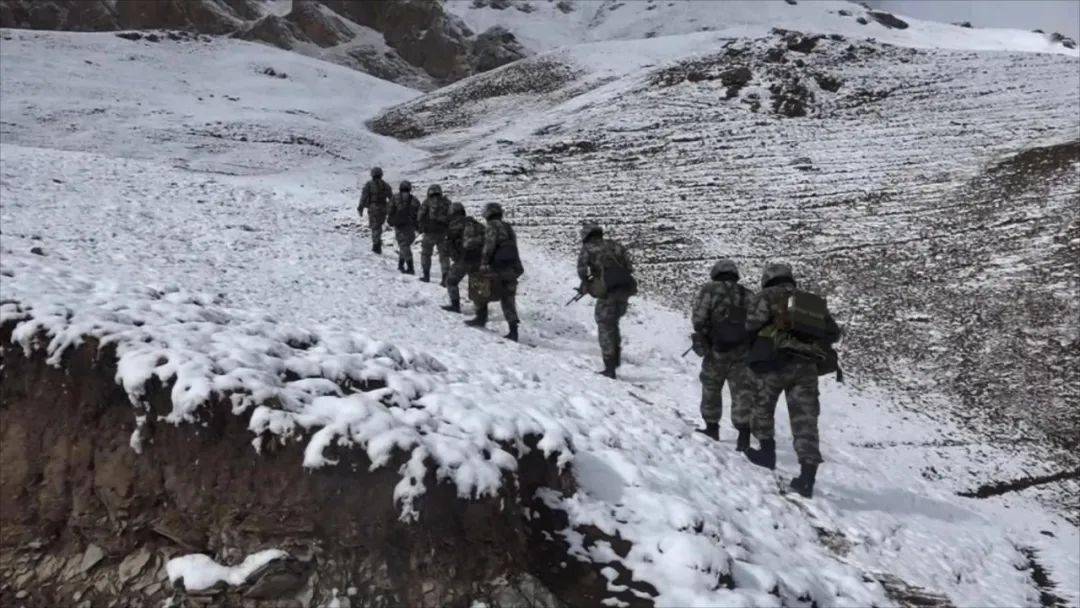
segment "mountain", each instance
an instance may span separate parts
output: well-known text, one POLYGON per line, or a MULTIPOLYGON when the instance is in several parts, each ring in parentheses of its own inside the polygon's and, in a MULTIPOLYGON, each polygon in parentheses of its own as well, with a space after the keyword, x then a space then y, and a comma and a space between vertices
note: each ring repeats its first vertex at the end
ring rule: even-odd
POLYGON ((475 32, 498 28, 513 35, 525 57, 426 93, 443 81, 410 61, 396 63, 411 88, 311 55, 352 44, 391 45, 380 19, 320 5, 261 3, 234 33, 259 22, 311 40, 291 51, 233 36, 150 29, 91 32, 0 30, 0 605, 476 606, 1079 605, 1080 592, 1075 423, 1076 320, 1077 54, 1038 35, 872 18, 858 5, 822 3, 528 3, 491 1, 440 4, 445 19, 475 32), (734 434, 725 420, 718 444, 698 433, 699 361, 687 349, 687 296, 720 254, 737 258, 749 287, 767 259, 793 260, 803 283, 824 292, 847 330, 842 347, 848 382, 821 378, 823 466, 813 501, 781 491, 797 468, 786 417, 778 416, 779 467, 766 473, 733 451, 734 434), (501 315, 483 332, 438 309, 446 292, 395 272, 393 259, 369 254, 368 230, 354 212, 360 185, 377 163, 392 182, 437 183, 474 213, 487 201, 503 202, 523 241, 522 343, 501 341, 501 315), (644 288, 623 323, 626 362, 618 382, 601 377, 592 307, 573 304, 575 235, 583 218, 601 220, 636 256, 644 288))

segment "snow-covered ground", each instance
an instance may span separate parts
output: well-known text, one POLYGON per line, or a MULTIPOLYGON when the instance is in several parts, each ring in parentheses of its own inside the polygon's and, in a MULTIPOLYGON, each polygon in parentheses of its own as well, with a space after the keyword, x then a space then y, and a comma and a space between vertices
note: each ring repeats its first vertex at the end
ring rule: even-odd
MULTIPOLYGON (((780 463, 777 477, 754 467, 733 451, 733 433, 726 425, 719 445, 693 432, 697 419, 697 360, 681 357, 689 329, 685 313, 639 297, 624 323, 627 364, 618 383, 597 376, 598 352, 590 307, 562 307, 575 283, 572 261, 536 243, 524 243, 526 271, 519 298, 523 321, 521 345, 498 339, 500 313, 488 332, 463 328, 460 317, 437 309, 446 295, 438 288, 395 273, 393 255, 374 256, 354 213, 357 176, 373 163, 384 163, 393 182, 432 162, 426 153, 364 131, 363 122, 385 105, 409 99, 410 91, 339 68, 256 45, 221 40, 188 52, 136 47, 111 35, 45 34, 4 31, 0 149, 0 242, 4 275, 0 297, 20 301, 43 298, 77 310, 89 302, 39 277, 69 273, 92 285, 119 285, 119 291, 153 284, 203 294, 217 306, 330 332, 358 332, 410 352, 428 352, 448 371, 428 370, 447 399, 512 409, 566 435, 581 492, 555 499, 577 524, 592 524, 634 543, 625 559, 599 544, 582 552, 597 561, 620 561, 659 590, 661 605, 889 605, 879 580, 890 575, 966 606, 1014 606, 1040 603, 1026 549, 1033 548, 1067 605, 1080 605, 1080 533, 1024 492, 981 501, 959 497, 988 467, 1017 476, 1034 465, 1006 448, 980 446, 972 435, 898 405, 883 391, 823 382, 822 442, 826 461, 813 502, 785 497, 776 484, 796 470, 786 420, 779 420, 780 463), (292 128, 307 138, 318 132, 328 143, 297 159, 291 143, 256 141, 251 134, 264 129, 277 135, 292 128), (176 135, 219 121, 241 124, 220 149, 206 150, 207 135, 176 135), (259 67, 287 71, 288 79, 271 79, 259 67)), ((417 404, 434 410, 448 405, 421 398, 417 404)))

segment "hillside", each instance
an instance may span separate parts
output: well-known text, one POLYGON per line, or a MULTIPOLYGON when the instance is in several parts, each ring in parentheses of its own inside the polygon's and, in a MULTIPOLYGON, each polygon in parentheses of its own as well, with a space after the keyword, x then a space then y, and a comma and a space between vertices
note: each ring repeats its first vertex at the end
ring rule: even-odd
POLYGON ((1051 383, 1075 370, 1075 302, 1065 297, 1075 281, 1077 59, 1071 55, 914 48, 786 32, 712 32, 584 43, 548 51, 427 94, 270 46, 230 39, 128 40, 111 33, 54 33, 4 29, 0 59, 0 304, 3 495, 0 532, 0 602, 47 606, 75 600, 161 606, 166 600, 227 605, 416 605, 851 606, 1080 606, 1075 448, 1050 441, 1049 415, 1074 425, 1075 385, 1051 383), (718 254, 740 260, 747 285, 774 249, 827 292, 850 330, 843 347, 852 382, 822 381, 822 470, 813 502, 779 492, 796 467, 786 416, 778 416, 779 469, 770 476, 733 452, 733 434, 725 421, 719 445, 694 432, 698 419, 698 360, 686 356, 685 296, 718 254), (374 257, 354 212, 359 179, 374 163, 423 187, 435 180, 473 211, 489 199, 504 202, 522 235, 527 272, 521 286, 522 344, 511 344, 439 310, 444 292, 394 272, 391 256, 374 257), (619 383, 599 377, 592 309, 563 306, 575 284, 572 237, 585 216, 601 220, 634 247, 647 288, 624 321, 626 363, 619 383), (1040 417, 1019 411, 1016 378, 1041 380, 1040 417), (1022 358, 1049 353, 1065 368, 1023 366, 1022 358), (1008 322, 1030 328, 1021 340, 1001 344, 1008 322), (1001 415, 993 441, 985 434, 990 415, 1001 415))
MULTIPOLYGON (((507 205, 522 230, 566 255, 573 253, 575 228, 588 218, 613 227, 638 253, 648 289, 675 307, 685 307, 710 260, 727 255, 755 272, 770 258, 791 260, 808 283, 823 289, 852 325, 846 360, 855 377, 899 389, 921 410, 930 394, 951 402, 944 412, 1008 443, 1020 438, 1069 448, 1080 428, 1080 372, 1077 289, 1080 167, 1080 69, 1076 57, 1046 54, 913 49, 835 35, 779 30, 749 40, 722 32, 637 41, 592 43, 554 51, 466 80, 387 110, 372 123, 377 132, 406 139, 436 155, 426 174, 450 181, 478 205, 493 199, 507 205)), ((1068 455, 1062 466, 1073 469, 1076 459, 1068 455)))

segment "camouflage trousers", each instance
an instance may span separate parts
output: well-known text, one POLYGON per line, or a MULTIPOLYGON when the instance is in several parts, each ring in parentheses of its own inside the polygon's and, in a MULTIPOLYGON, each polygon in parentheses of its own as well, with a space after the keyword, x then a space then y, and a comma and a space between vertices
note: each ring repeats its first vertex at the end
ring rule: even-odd
POLYGON ((597 325, 599 345, 605 364, 609 361, 613 361, 616 367, 621 363, 621 334, 619 325, 621 317, 626 314, 628 306, 628 296, 620 295, 610 295, 604 298, 598 298, 595 303, 594 314, 597 325))
POLYGON ((438 233, 424 233, 421 240, 421 251, 420 255, 421 267, 425 275, 430 275, 433 251, 437 248, 440 268, 442 279, 448 275, 450 265, 450 261, 448 253, 447 241, 445 232, 438 233))
POLYGON ((411 229, 395 229, 395 239, 397 244, 399 261, 412 266, 414 258, 412 250, 412 246, 416 238, 415 230, 411 229))
POLYGON ((752 422, 753 406, 756 393, 759 389, 754 374, 746 365, 747 348, 737 348, 726 352, 708 351, 704 357, 699 377, 702 391, 700 410, 702 418, 706 423, 719 423, 722 417, 723 402, 722 389, 726 381, 732 398, 731 411, 731 420, 734 427, 750 427, 752 422))
MULTIPOLYGON (((506 322, 510 324, 519 324, 519 317, 516 308, 516 296, 517 280, 513 279, 501 278, 499 290, 501 294, 500 302, 502 311, 506 322)), ((487 319, 488 301, 478 301, 474 303, 479 317, 487 319)))
POLYGON ((453 305, 460 305, 461 296, 460 295, 460 284, 470 272, 468 265, 463 261, 459 260, 453 262, 446 277, 445 285, 447 289, 450 302, 453 305))
POLYGON ((759 440, 774 438, 774 419, 776 406, 781 393, 785 394, 794 442, 794 448, 800 464, 815 464, 823 462, 819 447, 818 419, 820 410, 817 368, 814 363, 805 361, 791 361, 778 371, 757 375, 756 380, 758 385, 753 408, 752 433, 759 440))
POLYGON ((377 243, 381 245, 383 229, 386 219, 386 211, 385 207, 373 207, 368 208, 368 221, 373 245, 377 243))

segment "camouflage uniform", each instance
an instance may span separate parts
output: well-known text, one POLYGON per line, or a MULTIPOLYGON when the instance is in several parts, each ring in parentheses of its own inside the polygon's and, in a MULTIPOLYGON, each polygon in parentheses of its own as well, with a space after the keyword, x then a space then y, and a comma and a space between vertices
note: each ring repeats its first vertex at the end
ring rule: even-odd
POLYGON ((466 216, 463 207, 458 211, 459 204, 455 202, 447 232, 447 251, 452 263, 446 282, 451 308, 460 308, 460 291, 459 286, 462 280, 469 274, 477 271, 480 265, 480 257, 484 241, 484 228, 477 220, 466 216))
POLYGON ((430 273, 433 252, 437 249, 442 280, 445 281, 449 271, 450 261, 448 254, 446 240, 448 225, 450 200, 440 193, 435 195, 429 195, 424 201, 421 206, 418 218, 420 227, 423 233, 421 244, 421 264, 424 277, 430 277, 430 273))
POLYGON ((369 227, 371 232, 373 251, 377 252, 381 251, 383 225, 387 216, 387 205, 393 194, 391 186, 380 178, 376 177, 368 181, 363 188, 357 211, 362 215, 365 208, 368 212, 369 227))
MULTIPOLYGON (((481 254, 481 271, 491 272, 500 284, 498 291, 502 294, 500 302, 505 319, 512 329, 518 325, 519 318, 516 308, 516 290, 519 277, 523 272, 520 260, 511 265, 501 267, 495 263, 495 253, 503 243, 510 241, 516 248, 516 236, 511 226, 503 221, 501 216, 488 219, 484 235, 484 241, 481 254)), ((475 302, 479 314, 486 316, 488 302, 475 302)))
MULTIPOLYGON (((600 238, 589 239, 587 233, 577 261, 577 273, 583 284, 588 284, 588 291, 596 297, 594 316, 597 326, 599 343, 606 370, 615 370, 621 364, 621 336, 619 324, 620 320, 627 312, 629 298, 635 293, 635 289, 622 289, 607 293, 599 283, 603 272, 603 268, 615 265, 622 267, 629 273, 633 272, 632 259, 623 246, 616 241, 600 238)), ((596 227, 587 227, 583 232, 595 231, 596 227)))
MULTIPOLYGON (((749 428, 752 420, 754 398, 758 388, 753 374, 746 365, 746 357, 750 343, 745 343, 730 350, 722 352, 710 346, 704 351, 702 366, 699 377, 702 387, 700 410, 706 424, 718 424, 722 416, 722 387, 727 382, 732 396, 731 415, 732 424, 737 429, 749 428)), ((753 293, 738 283, 738 276, 714 271, 712 280, 701 287, 693 305, 692 320, 694 331, 703 336, 708 336, 713 325, 714 316, 727 316, 729 309, 749 306, 753 293)))
MULTIPOLYGON (((772 440, 774 435, 774 417, 776 405, 781 393, 785 394, 794 441, 794 448, 801 465, 816 465, 822 462, 819 446, 818 419, 820 410, 817 367, 814 362, 791 355, 781 354, 780 367, 777 371, 757 374, 757 394, 754 399, 752 429, 753 434, 759 441, 772 440)), ((762 291, 752 299, 747 312, 746 328, 754 333, 773 322, 780 309, 780 304, 797 289, 787 266, 776 264, 768 268, 762 291)), ((830 315, 826 320, 829 327, 826 342, 833 343, 839 338, 840 330, 830 315)))
POLYGON ((414 265, 413 253, 411 247, 415 241, 418 222, 419 200, 409 192, 399 192, 392 197, 387 212, 387 222, 394 228, 396 241, 398 248, 399 270, 412 269, 414 265))

